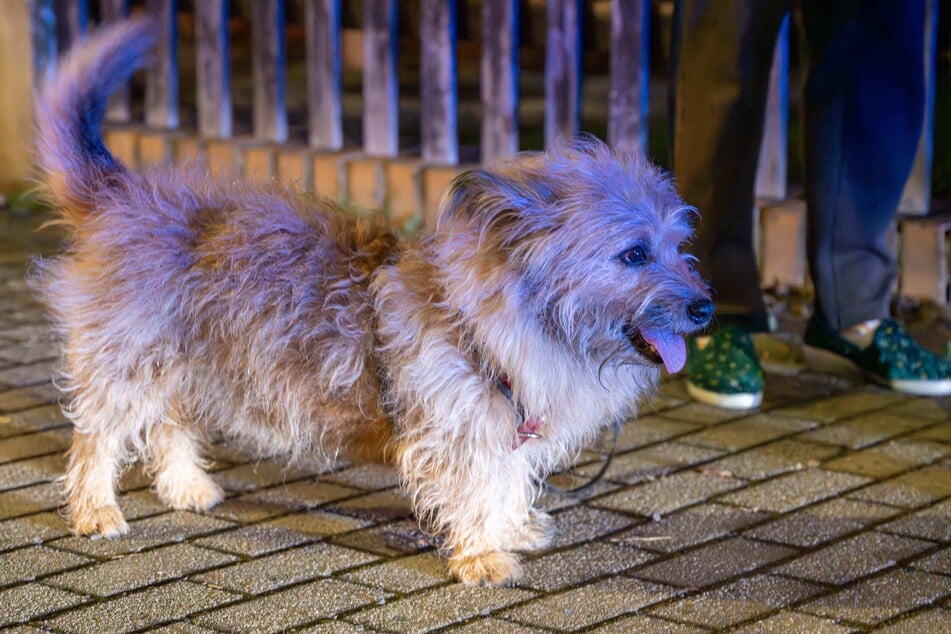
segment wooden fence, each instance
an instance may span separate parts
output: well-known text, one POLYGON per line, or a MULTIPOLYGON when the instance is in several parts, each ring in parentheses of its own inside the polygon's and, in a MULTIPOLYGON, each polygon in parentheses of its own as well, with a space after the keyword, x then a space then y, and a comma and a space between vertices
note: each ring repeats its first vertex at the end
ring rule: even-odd
MULTIPOLYGON (((200 156, 215 170, 230 170, 248 178, 282 178, 361 207, 385 209, 396 226, 409 230, 432 222, 438 195, 451 178, 474 160, 487 162, 519 150, 520 46, 520 9, 544 19, 544 144, 580 130, 582 98, 582 13, 596 5, 609 11, 607 122, 604 134, 609 142, 624 149, 647 150, 648 134, 651 30, 657 26, 657 10, 670 2, 645 0, 603 0, 589 4, 578 0, 414 0, 419 60, 418 95, 400 95, 400 8, 399 0, 364 0, 358 4, 339 0, 182 0, 147 0, 132 3, 133 10, 152 13, 161 32, 155 63, 147 71, 143 98, 137 103, 127 85, 115 95, 109 105, 107 141, 114 152, 133 165, 200 156), (480 127, 477 157, 461 158, 459 139, 459 11, 479 14, 478 46, 466 51, 478 51, 480 127), (353 12, 360 11, 362 50, 361 145, 347 144, 344 125, 342 10, 353 12), (250 24, 251 124, 247 134, 236 134, 231 68, 233 19, 237 14, 250 24), (287 107, 289 9, 305 39, 306 136, 292 139, 287 107), (401 147, 401 98, 418 100, 418 147, 401 147), (184 17, 194 34, 194 54, 180 58, 179 26, 184 17), (179 97, 183 70, 195 78, 194 104, 183 105, 179 97)), ((795 283, 805 278, 804 239, 790 243, 788 233, 791 227, 802 237, 803 207, 785 204, 789 67, 789 19, 777 40, 756 192, 774 216, 760 223, 760 244, 785 245, 786 254, 764 263, 764 281, 795 283)), ((131 8, 128 0, 6 0, 29 5, 34 83, 54 72, 57 55, 90 28, 91 11, 103 24, 124 18, 131 8)), ((929 212, 937 0, 930 0, 930 25, 923 52, 929 73, 929 106, 918 159, 901 205, 905 213, 923 215, 929 212)))

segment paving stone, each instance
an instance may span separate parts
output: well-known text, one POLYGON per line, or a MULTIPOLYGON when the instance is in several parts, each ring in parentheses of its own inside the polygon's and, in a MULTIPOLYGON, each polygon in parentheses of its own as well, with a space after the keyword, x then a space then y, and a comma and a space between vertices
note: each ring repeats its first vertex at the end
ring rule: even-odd
POLYGON ((342 545, 388 557, 393 557, 417 553, 439 547, 441 543, 441 538, 432 536, 421 530, 415 520, 404 520, 375 526, 365 529, 343 534, 333 538, 333 542, 342 545))
POLYGON ((822 597, 801 606, 801 610, 834 619, 843 619, 866 624, 875 624, 928 604, 951 593, 951 577, 912 570, 896 569, 885 574, 860 581, 836 593, 822 597))
POLYGON ((77 634, 100 634, 104 632, 128 632, 179 619, 191 614, 233 601, 239 597, 229 593, 185 581, 175 581, 169 584, 151 587, 139 592, 119 596, 110 600, 94 603, 58 616, 45 622, 47 626, 77 634))
POLYGON ((311 510, 266 521, 266 525, 289 530, 313 537, 328 537, 365 528, 373 523, 368 520, 362 520, 347 516, 320 510, 311 510))
POLYGON ((249 557, 255 557, 317 540, 316 535, 311 535, 288 529, 266 524, 257 524, 237 528, 196 540, 195 544, 200 546, 242 555, 249 557))
POLYGON ((297 628, 290 630, 296 634, 362 634, 368 631, 365 627, 352 624, 335 618, 335 619, 307 627, 297 628))
POLYGON ((809 553, 776 569, 776 572, 818 582, 840 585, 870 574, 893 565, 897 561, 931 548, 932 544, 924 541, 895 536, 875 531, 867 531, 809 553))
POLYGON ((947 399, 929 398, 918 398, 902 402, 898 404, 885 409, 884 412, 891 413, 916 421, 939 422, 951 420, 951 409, 948 405, 947 399))
POLYGON ((0 361, 21 364, 30 364, 41 361, 46 361, 59 359, 60 355, 60 348, 59 344, 49 341, 31 341, 8 346, 0 347, 0 361))
POLYGON ((348 499, 342 502, 337 502, 327 505, 328 510, 361 520, 380 522, 409 518, 413 512, 409 497, 403 493, 395 490, 384 490, 348 499))
POLYGON ((656 416, 643 416, 623 426, 618 440, 617 449, 618 453, 628 451, 647 445, 665 441, 683 435, 699 428, 699 424, 672 420, 656 416))
POLYGON ((794 611, 784 610, 769 617, 730 631, 733 634, 845 634, 849 632, 854 632, 854 628, 839 624, 832 620, 822 618, 808 614, 794 611))
POLYGON ((679 591, 674 588, 623 577, 613 577, 601 581, 561 593, 548 596, 501 613, 503 617, 523 623, 563 631, 577 630, 627 613, 636 611, 675 595, 679 591))
POLYGON ((914 537, 925 538, 940 541, 951 542, 951 499, 947 499, 935 505, 912 513, 878 528, 878 530, 914 537))
POLYGON ((285 512, 311 509, 363 493, 357 489, 346 487, 331 483, 307 479, 299 481, 255 491, 241 498, 247 502, 273 506, 281 509, 285 512))
POLYGON ((125 554, 138 552, 164 544, 179 542, 198 536, 228 528, 233 524, 215 518, 187 511, 171 511, 163 514, 129 522, 129 534, 117 539, 91 539, 87 537, 72 536, 53 542, 55 547, 99 558, 113 558, 125 554))
POLYGON ((743 486, 744 482, 738 479, 693 471, 685 471, 660 478, 655 481, 641 484, 595 500, 592 505, 614 510, 632 512, 649 517, 664 515, 683 507, 706 499, 713 495, 731 490, 743 486))
POLYGON ((883 410, 825 426, 804 434, 799 438, 857 449, 862 448, 934 423, 934 421, 927 418, 910 416, 904 412, 904 402, 902 411, 899 415, 895 410, 883 410))
POLYGON ((907 473, 885 481, 876 483, 857 491, 849 493, 849 497, 907 508, 919 508, 933 503, 951 495, 951 468, 933 465, 907 473))
POLYGON ((794 416, 802 419, 828 423, 882 409, 908 400, 908 397, 898 393, 871 386, 865 386, 847 393, 816 401, 772 411, 776 414, 794 416))
POLYGON ((917 440, 940 443, 947 445, 951 444, 951 424, 945 422, 916 432, 905 437, 907 440, 917 440))
POLYGON ((127 556, 62 574, 47 579, 47 584, 80 593, 103 597, 178 578, 237 560, 234 556, 185 544, 175 544, 142 553, 133 553, 127 556))
POLYGON ((748 415, 747 411, 716 407, 690 400, 691 401, 679 407, 672 408, 664 411, 663 416, 670 419, 697 424, 705 426, 743 417, 748 415))
POLYGON ((383 602, 386 596, 383 592, 335 579, 322 579, 249 601, 203 614, 193 619, 199 624, 225 631, 256 632, 272 632, 290 629, 366 605, 383 602))
POLYGON ((152 634, 214 634, 215 630, 206 628, 187 622, 177 622, 155 629, 150 628, 149 631, 152 634))
POLYGON ((674 622, 644 614, 628 615, 586 631, 592 634, 629 634, 633 633, 642 634, 699 634, 710 631, 693 625, 674 622))
POLYGON ((524 568, 525 576, 520 582, 520 586, 549 591, 561 589, 604 576, 621 572, 654 559, 656 555, 640 549, 594 542, 581 545, 566 551, 546 554, 525 562, 524 568))
POLYGON ((397 487, 400 483, 397 471, 392 467, 368 463, 354 466, 322 476, 322 480, 339 484, 353 488, 365 490, 377 490, 397 487))
POLYGON ((65 469, 65 458, 62 452, 44 456, 0 464, 0 488, 11 489, 39 483, 50 482, 62 474, 65 469))
POLYGON ((931 632, 951 632, 951 611, 939 609, 928 609, 889 625, 877 631, 881 634, 921 634, 931 632))
POLYGON ((48 360, 25 365, 17 365, 6 368, 0 370, 0 385, 5 385, 11 387, 22 387, 46 383, 58 372, 60 365, 59 360, 48 360))
POLYGON ((21 585, 5 590, 0 590, 0 626, 25 622, 55 611, 74 606, 84 602, 88 598, 41 584, 35 583, 27 585, 21 585))
POLYGON ((376 556, 339 546, 322 543, 317 543, 240 563, 199 575, 195 578, 214 587, 250 594, 258 594, 303 581, 327 576, 335 572, 374 561, 376 556))
POLYGON ((45 404, 55 404, 61 395, 50 383, 31 386, 0 390, 0 411, 9 413, 45 404))
POLYGON ((301 471, 290 469, 273 461, 263 461, 252 463, 244 464, 219 471, 215 474, 215 480, 227 491, 241 493, 279 484, 288 484, 314 475, 313 471, 301 471))
POLYGON ((932 443, 907 441, 898 443, 893 441, 854 452, 840 458, 824 463, 823 468, 853 473, 878 479, 885 478, 923 465, 932 463, 945 455, 944 449, 939 445, 932 443))
MULTIPOLYGON (((680 469, 707 462, 723 455, 724 451, 688 445, 675 442, 669 442, 615 455, 604 477, 613 481, 633 484, 652 479, 680 469)), ((576 472, 588 478, 594 477, 600 470, 603 463, 598 462, 576 468, 576 472)))
MULTIPOLYGON (((0 415, 0 438, 6 438, 17 435, 43 431, 59 428, 67 428, 71 434, 70 422, 64 415, 58 404, 40 406, 0 415)), ((0 412, 4 408, 0 407, 0 412)))
POLYGON ((736 451, 816 427, 817 423, 788 416, 779 416, 767 414, 758 414, 712 427, 683 437, 680 442, 716 449, 736 451))
POLYGON ((893 507, 839 498, 835 498, 815 505, 799 509, 774 521, 749 530, 746 534, 751 537, 802 547, 813 547, 849 533, 855 532, 867 526, 884 520, 900 511, 893 507))
POLYGON ((664 552, 675 552, 722 536, 744 528, 749 525, 766 519, 769 515, 742 508, 716 504, 700 504, 656 520, 644 522, 609 538, 610 542, 664 552))
POLYGON ((434 552, 429 552, 373 564, 341 575, 342 578, 362 584, 396 593, 405 593, 447 583, 452 580, 448 572, 446 560, 434 552))
POLYGON ((909 567, 935 573, 948 574, 951 569, 951 547, 944 547, 930 555, 916 560, 908 564, 909 567))
POLYGON ((0 463, 8 462, 46 454, 60 453, 69 447, 71 432, 67 429, 58 429, 18 435, 0 440, 0 463))
POLYGON ((576 506, 554 514, 554 538, 548 549, 557 549, 597 539, 604 535, 615 532, 632 525, 635 521, 624 515, 600 509, 583 506, 576 506))
POLYGON ((362 611, 347 617, 349 621, 388 631, 423 633, 464 621, 474 616, 486 614, 529 599, 536 595, 528 590, 513 588, 485 588, 455 584, 430 590, 362 611))
POLYGON ((758 447, 726 456, 705 465, 706 469, 731 473, 736 477, 751 480, 760 480, 793 471, 800 471, 806 468, 817 466, 823 461, 842 452, 839 448, 815 443, 802 442, 797 439, 786 438, 758 447))
POLYGON ((226 499, 208 512, 215 517, 240 524, 247 524, 256 523, 262 520, 286 514, 293 510, 286 504, 275 503, 260 499, 256 493, 226 499))
POLYGON ((58 508, 61 498, 59 486, 51 481, 0 492, 0 518, 10 518, 52 510, 58 508))
POLYGON ((768 564, 794 555, 796 551, 787 547, 756 542, 743 538, 736 537, 705 545, 663 561, 643 567, 632 573, 636 577, 685 588, 700 588, 756 569, 768 564))
POLYGON ((820 469, 806 469, 781 476, 776 478, 721 497, 720 501, 742 506, 756 510, 764 510, 782 513, 840 494, 845 491, 856 488, 871 481, 867 478, 845 473, 827 471, 820 469))
POLYGON ((0 521, 0 551, 15 548, 29 544, 38 544, 48 540, 68 534, 68 526, 62 517, 57 512, 46 512, 4 521, 0 521))
POLYGON ((53 573, 78 566, 90 562, 90 559, 75 554, 52 549, 42 546, 29 546, 16 550, 0 554, 0 587, 14 583, 32 580, 53 573))
POLYGON ((796 603, 821 591, 820 587, 802 581, 767 575, 760 575, 744 578, 706 593, 692 595, 646 610, 650 614, 693 623, 707 627, 722 628, 770 613, 779 608, 796 603))
POLYGON ((538 627, 531 627, 498 618, 482 617, 478 617, 463 625, 452 627, 445 631, 455 634, 484 634, 488 633, 497 634, 533 634, 539 632, 538 627))

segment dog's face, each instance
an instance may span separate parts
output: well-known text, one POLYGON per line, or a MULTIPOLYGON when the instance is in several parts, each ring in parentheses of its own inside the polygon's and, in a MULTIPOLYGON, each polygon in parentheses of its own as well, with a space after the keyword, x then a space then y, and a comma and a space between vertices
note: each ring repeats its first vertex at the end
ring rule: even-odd
POLYGON ((638 157, 619 155, 601 143, 589 141, 545 155, 522 156, 495 172, 471 172, 459 178, 445 199, 436 238, 448 269, 446 284, 452 302, 464 310, 483 310, 499 303, 516 304, 520 314, 531 314, 548 334, 596 361, 624 364, 666 364, 671 372, 681 369, 685 359, 684 336, 698 332, 708 324, 714 312, 708 289, 694 269, 692 256, 686 253, 695 211, 684 203, 661 172, 638 157))

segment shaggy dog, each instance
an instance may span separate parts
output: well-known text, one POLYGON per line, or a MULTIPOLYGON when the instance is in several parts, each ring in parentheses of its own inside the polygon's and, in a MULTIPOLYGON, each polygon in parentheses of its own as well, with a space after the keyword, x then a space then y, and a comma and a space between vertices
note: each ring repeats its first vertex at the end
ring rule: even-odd
POLYGON ((638 156, 619 153, 591 138, 544 153, 520 155, 491 170, 461 174, 445 194, 434 233, 403 244, 378 220, 343 214, 333 203, 286 189, 213 178, 201 170, 130 172, 109 153, 101 139, 100 120, 108 93, 146 59, 152 40, 149 22, 132 20, 101 32, 64 58, 59 74, 38 99, 39 160, 47 186, 72 235, 63 256, 38 263, 34 281, 64 340, 64 388, 74 431, 64 482, 69 519, 76 534, 115 537, 128 531, 114 492, 123 465, 144 458, 158 496, 172 508, 204 511, 222 500, 222 490, 203 469, 202 440, 219 433, 260 454, 331 463, 338 457, 394 463, 421 519, 443 535, 452 573, 465 583, 504 583, 520 575, 518 551, 543 547, 550 540, 551 517, 532 508, 547 474, 568 462, 603 430, 636 414, 637 403, 657 386, 662 363, 675 372, 685 363, 684 337, 708 325, 714 307, 685 250, 694 214, 660 172, 638 156))

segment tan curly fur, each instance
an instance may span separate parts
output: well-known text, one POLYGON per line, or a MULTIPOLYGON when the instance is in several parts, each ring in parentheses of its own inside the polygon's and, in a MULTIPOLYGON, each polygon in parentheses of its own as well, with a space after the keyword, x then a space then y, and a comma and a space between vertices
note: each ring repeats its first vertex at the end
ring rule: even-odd
POLYGON ((39 161, 53 198, 73 235, 62 256, 37 263, 34 281, 65 342, 63 384, 75 431, 64 481, 71 526, 80 535, 118 536, 128 529, 116 501, 115 484, 124 464, 144 458, 159 496, 172 507, 206 510, 222 499, 222 490, 203 469, 202 446, 211 433, 222 433, 257 454, 332 464, 338 456, 394 463, 421 519, 444 535, 451 571, 465 583, 503 583, 519 577, 518 551, 542 547, 550 540, 551 518, 532 508, 546 474, 571 459, 605 427, 628 419, 658 382, 660 358, 674 367, 682 363, 683 337, 706 325, 712 304, 684 249, 694 214, 663 175, 639 156, 621 154, 590 138, 541 154, 523 154, 492 169, 462 174, 445 194, 436 230, 415 242, 402 243, 378 220, 345 215, 331 202, 275 185, 266 187, 216 178, 199 168, 130 173, 102 144, 99 122, 110 89, 144 60, 152 41, 149 22, 129 21, 99 33, 65 59, 59 75, 38 98, 39 161), (539 425, 540 438, 519 442, 516 404, 539 425), (512 387, 511 401, 498 387, 503 374, 512 387))

